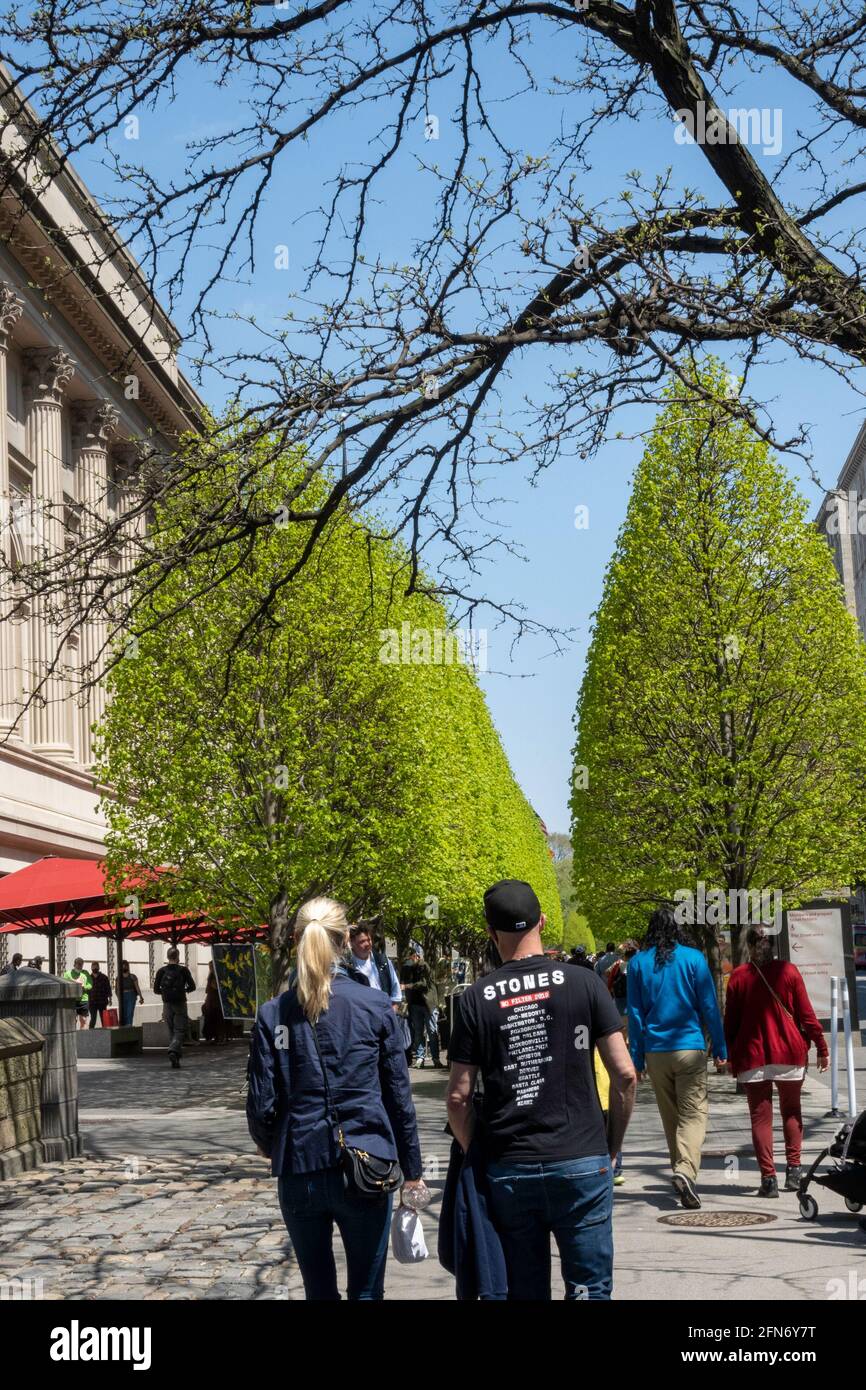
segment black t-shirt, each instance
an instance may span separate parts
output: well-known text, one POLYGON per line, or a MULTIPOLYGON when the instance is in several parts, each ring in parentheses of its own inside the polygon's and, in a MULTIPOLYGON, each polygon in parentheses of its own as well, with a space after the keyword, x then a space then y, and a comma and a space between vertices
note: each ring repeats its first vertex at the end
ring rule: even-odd
POLYGON ((449 1061, 480 1067, 484 1084, 480 1138, 488 1161, 549 1161, 606 1154, 606 1133, 594 1076, 593 1049, 597 1040, 622 1029, 622 1020, 604 984, 594 973, 574 965, 554 963, 542 955, 506 964, 484 977, 462 995, 449 1050, 449 1061))

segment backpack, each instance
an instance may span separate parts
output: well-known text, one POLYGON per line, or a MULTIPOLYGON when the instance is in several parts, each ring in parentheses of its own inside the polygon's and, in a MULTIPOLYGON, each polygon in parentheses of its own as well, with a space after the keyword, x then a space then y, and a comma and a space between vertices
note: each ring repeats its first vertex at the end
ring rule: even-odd
POLYGON ((618 970, 612 984, 611 993, 614 999, 627 999, 627 967, 621 962, 618 970))
POLYGON ((187 993, 184 982, 185 967, 175 963, 171 963, 163 967, 160 992, 163 1002, 176 1005, 185 1002, 187 993))

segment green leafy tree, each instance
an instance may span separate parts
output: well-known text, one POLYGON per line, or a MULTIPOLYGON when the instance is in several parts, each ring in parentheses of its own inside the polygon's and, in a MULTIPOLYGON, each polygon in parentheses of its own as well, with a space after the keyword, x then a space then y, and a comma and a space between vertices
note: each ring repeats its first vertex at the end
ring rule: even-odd
MULTIPOLYGON (((422 594, 404 595, 406 556, 345 511, 331 519, 310 562, 286 585, 282 578, 302 553, 306 532, 280 524, 282 501, 289 493, 313 511, 323 483, 306 484, 303 458, 275 458, 271 440, 248 443, 239 433, 235 457, 216 456, 194 494, 174 495, 159 523, 160 543, 171 547, 200 508, 220 508, 244 489, 246 507, 262 519, 253 536, 171 572, 169 583, 152 584, 146 572, 137 595, 134 633, 109 677, 110 701, 99 739, 100 776, 113 790, 105 800, 110 866, 118 875, 130 863, 162 868, 160 890, 179 911, 205 911, 212 919, 270 926, 276 981, 286 974, 294 912, 315 892, 333 893, 361 914, 405 934, 419 924, 443 936, 454 930, 482 931, 481 893, 505 862, 533 871, 546 852, 534 818, 512 776, 473 672, 461 660, 430 661, 430 635, 451 630, 444 607, 422 594), (390 638, 405 625, 426 640, 404 660, 390 638), (266 599, 269 620, 258 621, 266 599)), ((160 571, 161 552, 155 552, 151 569, 160 571)))
POLYGON ((551 832, 547 837, 552 857, 563 919, 567 919, 570 912, 576 909, 573 882, 573 857, 570 837, 558 832, 551 832))
POLYGON ((546 946, 554 946, 569 952, 576 946, 584 946, 589 954, 596 950, 595 939, 586 917, 573 908, 568 911, 558 931, 548 925, 543 935, 546 946))
MULTIPOLYGON (((786 907, 830 886, 848 883, 862 862, 866 821, 866 666, 863 643, 847 609, 826 543, 808 521, 804 502, 763 442, 711 400, 732 387, 721 366, 709 360, 687 386, 672 384, 635 478, 631 502, 607 574, 579 697, 572 800, 575 890, 597 936, 643 930, 650 907, 708 887, 782 893, 786 907)), ((703 942, 714 955, 719 923, 717 904, 706 913, 703 942)), ((739 896, 734 910, 741 922, 746 900, 739 896)))

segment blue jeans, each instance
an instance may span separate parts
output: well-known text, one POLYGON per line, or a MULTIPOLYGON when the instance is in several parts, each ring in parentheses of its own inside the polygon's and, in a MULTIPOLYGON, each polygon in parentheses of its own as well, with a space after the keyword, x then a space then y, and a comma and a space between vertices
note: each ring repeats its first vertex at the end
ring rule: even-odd
POLYGON ((510 1301, 551 1301, 551 1233, 557 1243, 567 1300, 610 1300, 612 1288, 613 1247, 612 1232, 612 1178, 610 1157, 606 1155, 543 1163, 494 1163, 487 1166, 492 1214, 502 1242, 507 1270, 510 1301))
POLYGON ((438 1034, 438 1009, 432 1012, 424 1005, 410 1004, 408 1010, 414 1056, 414 1061, 424 1061, 427 1045, 429 1044, 432 1061, 438 1062, 440 1057, 438 1034))
POLYGON ((133 1022, 135 1009, 137 1001, 137 997, 133 992, 126 991, 122 994, 121 1015, 121 1023, 124 1027, 132 1026, 133 1022))
POLYGON ((343 1186, 342 1171, 336 1167, 297 1174, 285 1174, 279 1179, 278 1190, 280 1205, 302 1276, 307 1300, 336 1301, 340 1300, 333 1249, 333 1229, 336 1224, 343 1242, 347 1266, 347 1298, 352 1301, 381 1301, 383 1297, 392 1201, 392 1196, 369 1201, 348 1196, 343 1186))

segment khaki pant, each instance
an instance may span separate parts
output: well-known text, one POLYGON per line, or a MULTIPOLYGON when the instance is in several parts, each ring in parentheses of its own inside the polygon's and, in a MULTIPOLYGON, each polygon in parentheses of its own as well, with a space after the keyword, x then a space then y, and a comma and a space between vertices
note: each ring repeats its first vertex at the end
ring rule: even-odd
POLYGON ((705 1050, 677 1050, 665 1052, 647 1052, 646 1057, 647 1069, 652 1083, 664 1130, 674 1173, 682 1173, 696 1181, 700 1170, 701 1154, 708 1118, 707 1075, 707 1055, 705 1050))

